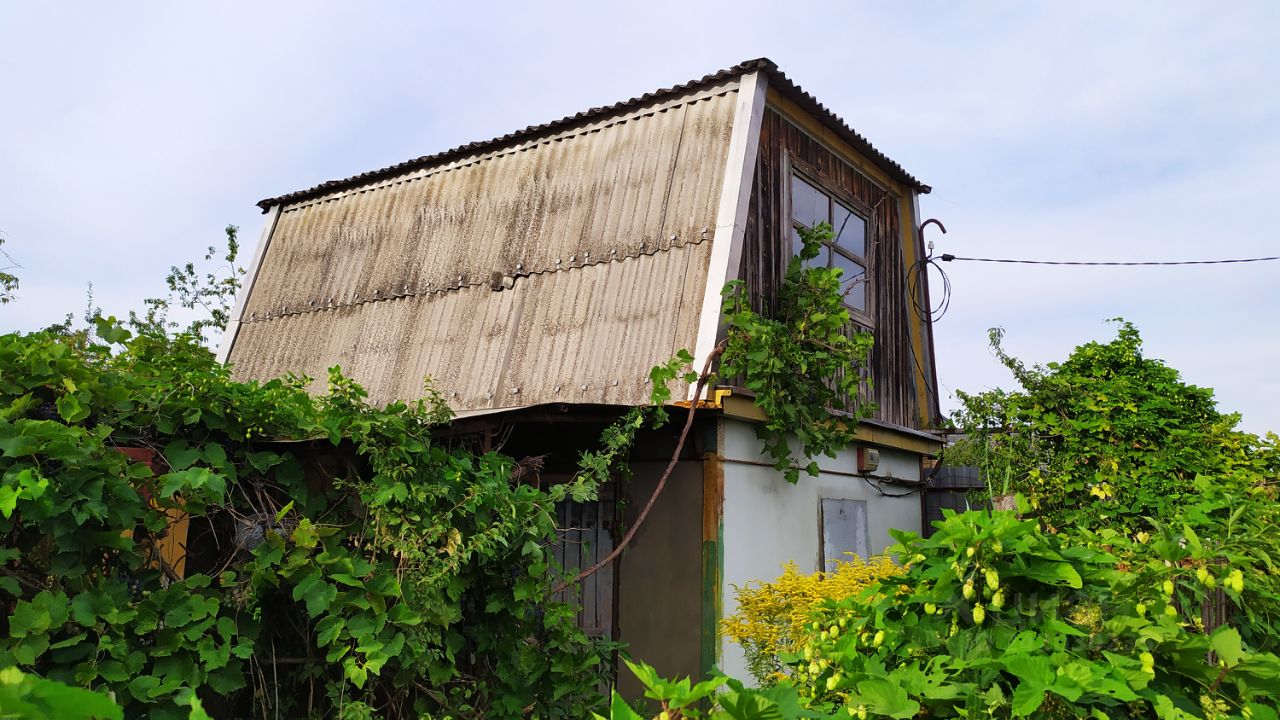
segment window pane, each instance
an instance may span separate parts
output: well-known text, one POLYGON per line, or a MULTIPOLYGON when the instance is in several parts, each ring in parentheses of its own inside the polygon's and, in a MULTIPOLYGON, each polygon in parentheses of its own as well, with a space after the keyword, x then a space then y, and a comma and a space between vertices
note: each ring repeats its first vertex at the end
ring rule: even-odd
POLYGON ((862 257, 866 257, 866 224, 864 219, 849 209, 837 203, 835 207, 835 217, 833 221, 833 232, 837 233, 836 243, 851 253, 862 257))
POLYGON ((793 176, 792 185, 792 213, 795 220, 808 227, 812 227, 820 222, 829 222, 830 205, 828 197, 817 188, 798 176, 793 176))
POLYGON ((850 306, 859 310, 866 310, 866 273, 863 265, 839 252, 832 250, 832 267, 842 268, 841 286, 842 292, 848 291, 845 297, 845 303, 850 306))
MULTIPOLYGON (((814 266, 829 267, 830 245, 823 244, 815 259, 806 263, 805 266, 814 266)), ((794 226, 791 233, 792 243, 792 255, 799 255, 803 248, 803 243, 798 230, 794 226)))

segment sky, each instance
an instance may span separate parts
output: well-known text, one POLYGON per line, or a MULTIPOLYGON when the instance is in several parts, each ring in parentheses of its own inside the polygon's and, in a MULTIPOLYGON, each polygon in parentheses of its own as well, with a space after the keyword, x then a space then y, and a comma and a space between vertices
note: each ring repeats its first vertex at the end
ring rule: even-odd
MULTIPOLYGON (((257 200, 523 128, 688 80, 763 55, 935 191, 921 199, 922 215, 945 222, 949 234, 927 231, 939 255, 1056 260, 1165 260, 1233 258, 1280 254, 1273 209, 1280 191, 1280 2, 821 2, 447 3, 34 3, 0 0, 0 230, 22 283, 17 301, 0 307, 0 332, 35 329, 84 310, 90 282, 94 304, 120 316, 163 291, 168 266, 199 258, 234 223, 250 247, 263 229, 257 200)), ((1221 409, 1242 414, 1244 430, 1280 430, 1280 340, 1273 317, 1280 311, 1280 262, 1179 268, 1071 268, 953 262, 943 266, 951 282, 951 305, 934 329, 943 407, 954 407, 953 391, 1014 386, 987 346, 987 328, 1004 327, 1006 349, 1028 362, 1061 361, 1079 343, 1114 336, 1107 319, 1122 316, 1141 328, 1149 356, 1164 359, 1193 384, 1215 388, 1221 409)))

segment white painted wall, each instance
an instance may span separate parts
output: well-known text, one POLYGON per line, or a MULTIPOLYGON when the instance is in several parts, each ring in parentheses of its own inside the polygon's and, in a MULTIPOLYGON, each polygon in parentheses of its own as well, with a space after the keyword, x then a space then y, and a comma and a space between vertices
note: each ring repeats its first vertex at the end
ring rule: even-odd
MULTIPOLYGON (((769 458, 760 454, 761 444, 750 423, 726 418, 724 430, 723 584, 721 591, 725 618, 738 609, 733 588, 755 580, 771 580, 781 574, 784 562, 795 561, 803 573, 820 569, 820 544, 819 505, 822 498, 846 498, 866 501, 871 554, 881 553, 894 542, 887 532, 892 528, 921 532, 921 500, 918 492, 899 498, 882 497, 865 479, 831 472, 856 473, 856 451, 852 447, 831 458, 819 458, 820 474, 816 479, 802 473, 797 485, 789 485, 781 474, 772 468, 769 458)), ((876 474, 914 481, 921 479, 920 456, 899 450, 880 448, 880 464, 876 474)), ((726 674, 750 682, 741 647, 726 638, 720 639, 719 666, 726 674)), ((884 492, 897 494, 910 490, 899 485, 883 484, 884 492)))

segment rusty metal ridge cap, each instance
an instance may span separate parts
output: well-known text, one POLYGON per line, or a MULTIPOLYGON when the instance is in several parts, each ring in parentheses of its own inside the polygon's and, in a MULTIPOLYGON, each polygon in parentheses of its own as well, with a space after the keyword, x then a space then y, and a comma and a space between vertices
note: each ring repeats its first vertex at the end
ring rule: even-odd
POLYGON ((776 64, 767 58, 757 58, 729 67, 695 80, 654 91, 610 105, 593 108, 553 121, 524 128, 493 139, 469 143, 444 151, 341 179, 324 182, 312 187, 259 201, 257 205, 265 214, 272 206, 285 204, 367 184, 423 168, 443 163, 560 131, 645 104, 704 88, 755 71, 766 72, 773 86, 799 105, 825 120, 846 141, 869 156, 876 165, 896 179, 926 194, 932 189, 914 178, 900 165, 879 151, 835 114, 783 74, 776 64))

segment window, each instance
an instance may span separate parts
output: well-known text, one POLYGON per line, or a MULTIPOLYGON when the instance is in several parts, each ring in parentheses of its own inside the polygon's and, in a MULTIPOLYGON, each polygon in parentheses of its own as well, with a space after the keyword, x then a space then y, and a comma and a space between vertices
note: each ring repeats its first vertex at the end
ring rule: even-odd
POLYGON ((798 254, 802 246, 798 230, 802 227, 812 227, 821 222, 829 222, 835 235, 832 241, 824 244, 824 249, 816 261, 830 267, 843 269, 842 290, 846 291, 845 302, 851 309, 861 313, 867 313, 867 299, 866 220, 851 207, 799 174, 793 174, 791 185, 791 204, 793 253, 798 254))

